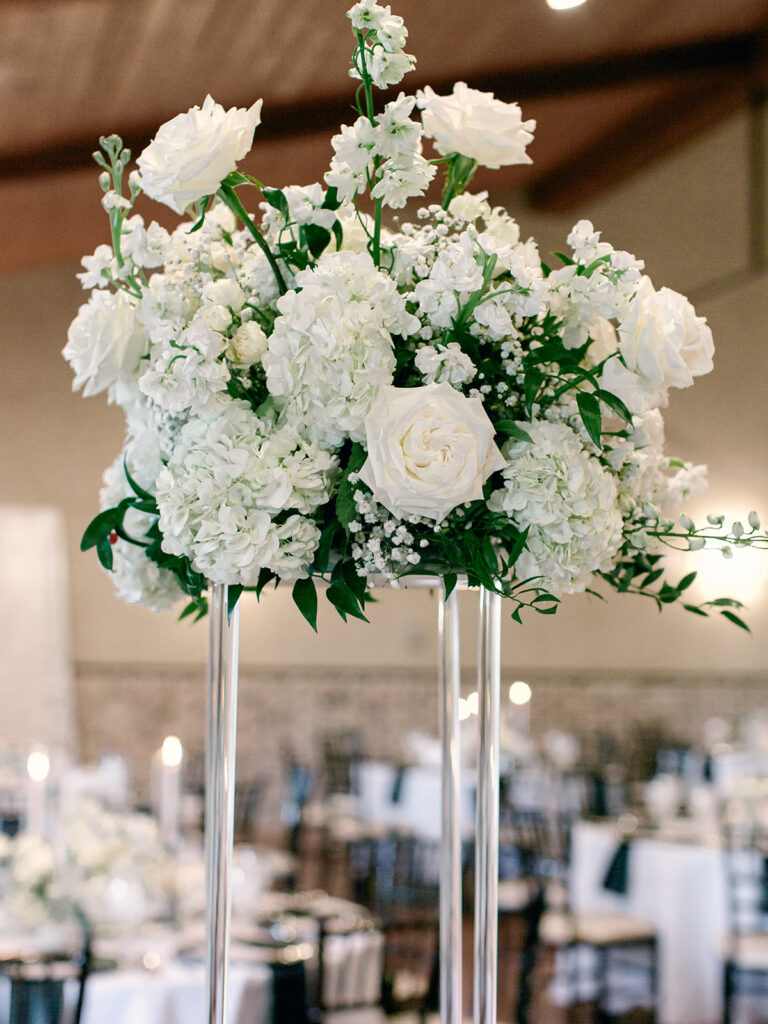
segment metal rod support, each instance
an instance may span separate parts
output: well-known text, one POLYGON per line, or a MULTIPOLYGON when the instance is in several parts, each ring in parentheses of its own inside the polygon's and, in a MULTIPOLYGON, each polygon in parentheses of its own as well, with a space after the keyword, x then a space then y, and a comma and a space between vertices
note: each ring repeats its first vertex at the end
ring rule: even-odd
POLYGON ((458 710, 460 691, 459 602, 456 588, 446 599, 443 587, 439 596, 438 623, 439 721, 442 759, 441 790, 442 812, 440 866, 440 1024, 460 1024, 462 1017, 462 917, 460 739, 458 710))
POLYGON ((209 998, 208 1024, 225 1024, 227 1017, 227 986, 231 909, 231 877, 233 842, 239 630, 239 609, 237 605, 228 617, 228 587, 216 583, 211 589, 209 613, 209 636, 205 806, 206 916, 206 963, 209 998))
POLYGON ((474 1008, 474 1024, 496 1024, 497 1000, 498 882, 499 798, 500 645, 501 635, 501 597, 481 586, 479 596, 478 663, 479 729, 475 863, 474 1008))

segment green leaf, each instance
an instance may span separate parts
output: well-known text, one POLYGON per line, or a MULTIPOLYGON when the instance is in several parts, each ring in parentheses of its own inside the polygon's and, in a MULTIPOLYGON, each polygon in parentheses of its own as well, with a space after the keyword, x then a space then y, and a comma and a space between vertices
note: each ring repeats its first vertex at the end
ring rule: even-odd
POLYGON ((688 604, 684 604, 683 607, 687 611, 700 616, 708 617, 708 613, 704 609, 699 606, 692 605, 688 604))
POLYGON ((332 230, 335 238, 337 249, 341 249, 343 242, 343 230, 340 220, 335 220, 332 226, 332 230))
POLYGON ((358 487, 358 483, 350 484, 349 477, 350 473, 358 472, 367 458, 367 454, 364 448, 358 444, 353 444, 347 465, 338 487, 335 509, 337 518, 346 531, 350 522, 354 521, 357 515, 357 508, 354 498, 354 494, 358 487))
POLYGON ((336 187, 332 186, 327 189, 325 197, 321 208, 324 209, 337 210, 341 205, 341 204, 338 198, 338 191, 336 187))
POLYGON ((125 475, 128 482, 135 495, 140 498, 152 502, 156 508, 155 496, 150 492, 144 489, 138 484, 129 471, 127 466, 127 462, 124 458, 123 463, 125 475))
POLYGON ((312 224, 306 224, 303 230, 307 246, 313 257, 317 259, 329 245, 331 238, 331 233, 326 229, 318 225, 312 224))
POLYGON ((680 593, 689 588, 696 578, 697 573, 694 571, 685 576, 678 584, 676 590, 680 593))
POLYGON ((594 394, 617 415, 628 423, 632 422, 632 414, 623 401, 617 396, 600 388, 594 394))
POLYGON ((178 622, 200 611, 200 603, 195 600, 191 600, 184 608, 179 615, 178 622))
POLYGON ((707 604, 712 607, 717 607, 742 608, 743 604, 737 600, 730 598, 720 598, 707 602, 707 604))
POLYGON ((580 415, 588 434, 597 447, 601 448, 602 419, 599 402, 595 396, 588 392, 579 391, 576 397, 580 415))
POLYGON ((662 577, 664 573, 664 569, 658 569, 647 574, 641 582, 641 586, 644 588, 651 586, 655 582, 662 577))
POLYGON ((751 633, 749 626, 739 617, 734 613, 728 610, 722 610, 720 613, 723 617, 748 633, 751 633))
POLYGON ((327 599, 341 612, 345 615, 349 615, 367 622, 368 620, 361 609, 357 600, 353 592, 342 582, 336 581, 329 586, 326 592, 327 599))
POLYGON ((458 580, 457 574, 453 573, 446 573, 443 575, 444 593, 444 599, 447 600, 456 587, 458 580))
POLYGON ((532 443, 532 439, 529 434, 514 421, 509 419, 503 419, 495 423, 495 429, 497 433, 502 433, 521 441, 532 443))
POLYGON ((524 392, 526 409, 529 415, 536 398, 539 390, 544 380, 544 375, 542 371, 535 367, 526 370, 524 377, 524 392))
POLYGON ((128 498, 121 501, 116 507, 102 511, 88 524, 81 540, 80 550, 84 552, 95 546, 112 532, 122 525, 126 510, 132 504, 132 499, 128 498))
POLYGON ((575 260, 567 255, 563 253, 558 251, 554 251, 553 255, 557 256, 564 265, 569 266, 575 264, 575 260))
POLYGON ((281 190, 265 188, 261 191, 268 204, 279 211, 284 217, 286 221, 289 219, 289 208, 287 200, 285 196, 281 190))
POLYGON ((294 602, 303 616, 315 632, 317 632, 317 616, 318 604, 316 588, 313 579, 310 577, 305 579, 300 579, 295 582, 292 589, 292 597, 294 602))
POLYGON ((228 621, 230 620, 238 601, 243 591, 243 585, 237 584, 239 585, 229 585, 227 589, 227 615, 228 621))
POLYGON ((110 572, 113 568, 113 546, 108 536, 99 540, 96 545, 97 556, 102 566, 110 572))
POLYGON ((258 600, 265 587, 273 580, 277 578, 275 573, 268 569, 262 568, 260 571, 255 588, 255 592, 258 600))
POLYGON ((213 196, 209 195, 205 197, 205 198, 199 218, 190 230, 189 233, 193 233, 199 230, 203 225, 207 211, 213 196))

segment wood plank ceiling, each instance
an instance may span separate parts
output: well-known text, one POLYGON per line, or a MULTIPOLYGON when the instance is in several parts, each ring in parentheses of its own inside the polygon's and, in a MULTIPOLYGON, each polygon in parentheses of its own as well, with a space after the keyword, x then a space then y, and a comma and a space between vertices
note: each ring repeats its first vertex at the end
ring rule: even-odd
MULTIPOLYGON (((212 94, 222 104, 244 106, 263 96, 263 122, 246 169, 275 184, 306 183, 321 177, 330 155, 329 136, 341 121, 349 121, 353 86, 347 75, 352 40, 344 14, 348 0, 0 0, 0 271, 76 258, 103 239, 103 226, 91 153, 100 134, 117 131, 139 152, 161 122, 212 94)), ((479 187, 527 188, 530 199, 541 208, 564 209, 613 183, 743 105, 761 100, 768 83, 768 1, 760 0, 592 0, 566 13, 549 10, 544 0, 486 0, 480 5, 430 0, 393 0, 394 11, 404 16, 419 66, 403 83, 410 92, 428 81, 440 92, 459 79, 522 104, 524 115, 539 120, 531 168, 513 168, 476 181, 479 187)))

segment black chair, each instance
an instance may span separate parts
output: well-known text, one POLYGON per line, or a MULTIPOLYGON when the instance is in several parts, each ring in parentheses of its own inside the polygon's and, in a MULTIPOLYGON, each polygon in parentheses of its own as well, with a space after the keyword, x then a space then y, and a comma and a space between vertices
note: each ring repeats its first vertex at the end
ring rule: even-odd
POLYGON ((63 1017, 65 983, 73 979, 77 984, 77 997, 74 1014, 70 1019, 71 1024, 80 1024, 84 1002, 85 987, 91 964, 90 939, 88 938, 75 956, 63 955, 38 956, 34 958, 21 957, 15 960, 6 960, 0 966, 0 970, 10 981, 10 999, 8 1024, 61 1024, 63 1017))
POLYGON ((723 825, 723 848, 727 879, 729 926, 725 949, 723 981, 723 1024, 730 1024, 733 1018, 734 1002, 739 994, 762 994, 764 1009, 768 1004, 768 827, 747 819, 723 825))
POLYGON ((323 737, 322 750, 324 781, 324 793, 326 797, 336 794, 351 794, 356 792, 355 768, 363 760, 364 754, 362 739, 358 731, 349 729, 338 729, 329 732, 323 737))
POLYGON ((260 815, 263 808, 267 782, 264 778, 256 778, 249 781, 236 783, 234 798, 234 829, 237 837, 246 840, 254 840, 258 833, 260 815))
POLYGON ((304 821, 304 809, 311 795, 314 783, 314 773, 308 765, 298 761, 291 750, 284 750, 283 755, 283 781, 284 791, 281 809, 281 821, 288 831, 287 845, 290 852, 296 856, 299 852, 304 821))
POLYGON ((363 921, 351 926, 333 919, 321 918, 318 923, 317 968, 313 990, 314 994, 308 1017, 311 1024, 318 1024, 337 1012, 347 1015, 355 1011, 381 1006, 381 978, 383 962, 383 937, 372 921, 363 921))
POLYGON ((391 832, 381 836, 370 836, 352 841, 349 845, 349 868, 354 898, 375 913, 385 924, 418 918, 437 918, 439 903, 439 872, 440 844, 438 840, 429 840, 409 834, 391 832))
MULTIPOLYGON (((583 990, 579 947, 590 947, 595 970, 591 979, 593 1015, 600 1022, 613 1020, 611 1008, 621 1001, 625 978, 632 986, 623 995, 633 998, 639 989, 638 982, 642 982, 643 998, 655 1018, 658 1003, 657 982, 657 937, 654 925, 628 914, 592 912, 573 913, 568 896, 571 828, 574 822, 571 817, 530 811, 521 826, 532 845, 527 862, 540 880, 540 902, 533 905, 531 920, 536 932, 538 950, 559 951, 564 953, 569 991, 576 994, 583 990)), ((621 844, 617 833, 617 846, 625 858, 629 856, 628 844, 621 844)), ((528 970, 532 973, 534 964, 529 961, 528 970)))

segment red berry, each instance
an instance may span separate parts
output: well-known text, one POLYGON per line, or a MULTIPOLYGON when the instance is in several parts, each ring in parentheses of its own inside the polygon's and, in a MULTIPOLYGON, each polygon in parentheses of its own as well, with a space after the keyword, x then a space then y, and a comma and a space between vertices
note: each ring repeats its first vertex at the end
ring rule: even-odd
POLYGON ((117 542, 118 538, 118 534, 114 531, 111 531, 109 535, 109 540, 111 545, 113 545, 117 542))

